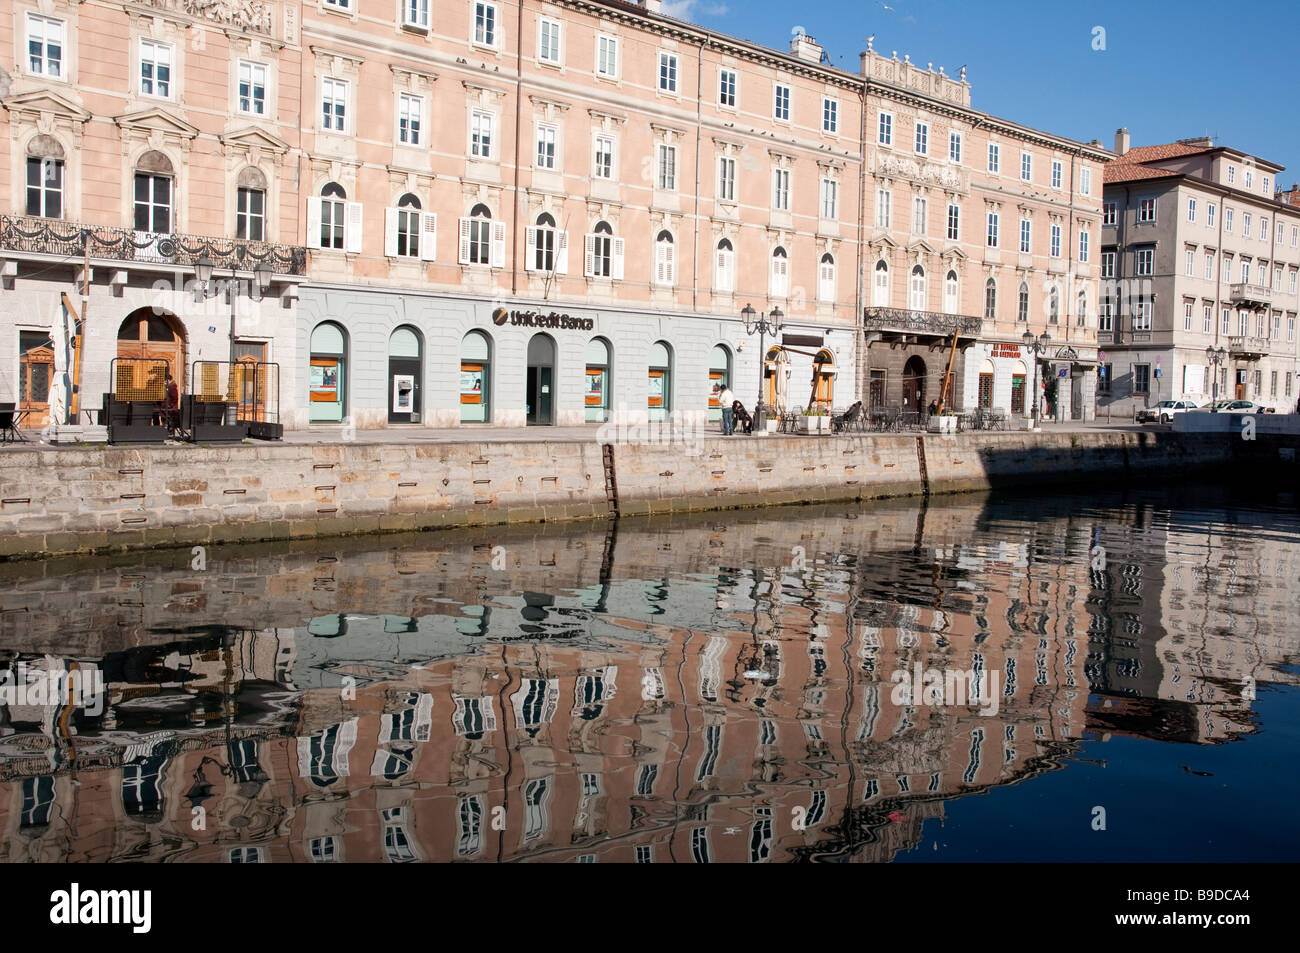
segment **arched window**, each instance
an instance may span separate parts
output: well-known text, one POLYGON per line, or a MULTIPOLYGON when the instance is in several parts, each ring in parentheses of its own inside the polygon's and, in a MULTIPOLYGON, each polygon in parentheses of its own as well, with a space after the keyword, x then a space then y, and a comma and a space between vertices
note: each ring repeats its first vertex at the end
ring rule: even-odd
POLYGON ((724 294, 729 294, 735 292, 735 255, 732 243, 729 239, 723 238, 717 244, 715 264, 715 291, 724 294))
POLYGON ((461 264, 500 267, 504 265, 504 246, 505 240, 504 223, 493 222, 491 210, 486 205, 478 204, 471 209, 469 217, 461 219, 460 228, 460 259, 461 264))
POLYGON ((1017 303, 1017 321, 1023 323, 1027 323, 1029 315, 1029 290, 1026 283, 1022 282, 1019 287, 1017 303))
POLYGON ((770 295, 774 298, 787 298, 789 293, 789 258, 785 249, 778 245, 772 252, 770 268, 770 295))
POLYGON ((1080 289, 1077 299, 1077 309, 1076 326, 1082 328, 1087 326, 1087 293, 1086 289, 1080 289))
POLYGON ((671 346, 666 341, 657 341, 651 346, 648 365, 648 411, 650 420, 663 420, 667 418, 672 408, 672 371, 673 355, 671 346))
POLYGON ((675 255, 673 235, 668 230, 663 230, 658 233, 655 243, 655 259, 654 284, 661 286, 670 287, 675 284, 675 255))
POLYGON ((731 385, 731 375, 732 355, 730 350, 726 345, 718 344, 711 349, 709 367, 709 385, 708 420, 713 421, 720 420, 722 407, 720 400, 721 393, 731 385))
POLYGON ((136 231, 157 234, 171 233, 174 229, 173 204, 174 171, 171 161, 160 152, 151 150, 144 153, 137 162, 134 180, 134 226, 136 231))
POLYGON ((396 214, 396 244, 394 250, 399 257, 419 257, 420 253, 421 204, 417 196, 406 192, 398 199, 396 214))
POLYGON ((889 266, 884 260, 879 260, 875 266, 872 296, 873 305, 879 307, 887 307, 889 303, 889 266))
POLYGON ((237 180, 236 211, 236 238, 251 241, 264 241, 266 237, 267 187, 266 178, 258 168, 246 167, 240 173, 237 180))
POLYGON ((820 258, 818 273, 818 297, 822 302, 834 303, 836 295, 836 267, 834 257, 830 253, 826 253, 820 258))
POLYGON ((919 264, 914 266, 911 272, 909 294, 909 308, 914 311, 926 311, 926 277, 924 268, 919 264))
POLYGON ((26 175, 26 215, 59 219, 64 216, 64 149, 60 142, 52 136, 42 133, 33 137, 27 148, 26 175))
POLYGON ((1049 320, 1051 324, 1058 324, 1060 312, 1060 293, 1058 288, 1054 286, 1050 289, 1049 298, 1049 320))
POLYGON ((557 232, 555 219, 548 213, 543 212, 537 217, 534 227, 528 229, 526 236, 526 269, 546 274, 558 273, 562 274, 567 272, 567 243, 565 234, 557 232))
POLYGON ((606 221, 599 221, 595 226, 592 233, 585 237, 584 272, 588 277, 623 279, 624 248, 624 239, 614 237, 612 228, 606 221))
POLYGON ((310 337, 309 398, 309 420, 314 421, 339 422, 343 420, 347 403, 348 373, 348 349, 346 332, 341 325, 327 320, 315 326, 310 337))
POLYGON ((955 270, 950 270, 945 277, 944 292, 944 311, 948 314, 954 314, 958 313, 959 293, 959 286, 958 277, 955 270))
POLYGON ((345 225, 347 201, 346 191, 338 183, 330 182, 321 187, 319 208, 320 212, 319 246, 324 249, 345 250, 345 225))
POLYGON ((475 330, 467 333, 462 340, 460 351, 460 393, 461 421, 475 423, 491 421, 491 340, 485 332, 475 330))
POLYGON ((584 400, 587 422, 603 422, 608 419, 611 405, 610 401, 612 350, 609 340, 602 337, 595 337, 588 342, 586 354, 586 391, 584 400))
POLYGON ((992 321, 996 319, 997 309, 997 293, 996 282, 992 277, 986 281, 984 299, 984 316, 985 320, 992 321))

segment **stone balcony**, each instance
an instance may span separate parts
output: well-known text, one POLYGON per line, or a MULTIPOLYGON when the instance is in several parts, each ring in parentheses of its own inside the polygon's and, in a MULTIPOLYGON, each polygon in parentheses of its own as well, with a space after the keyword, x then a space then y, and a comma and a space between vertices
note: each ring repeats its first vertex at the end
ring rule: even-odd
POLYGON ((1230 300, 1234 306, 1254 309, 1267 309, 1272 304, 1272 294, 1267 286, 1245 283, 1230 284, 1229 295, 1230 300))
POLYGON ((1269 354, 1269 343, 1268 338, 1244 336, 1234 336, 1228 338, 1228 349, 1230 357, 1235 360, 1258 361, 1269 354))
POLYGON ((306 276, 307 260, 306 248, 243 240, 194 236, 176 233, 149 233, 107 226, 95 226, 61 220, 21 216, 0 216, 0 257, 9 258, 48 255, 79 263, 88 252, 91 262, 116 262, 124 265, 165 266, 170 270, 178 266, 192 268, 200 258, 208 257, 217 273, 233 270, 253 271, 259 264, 270 264, 274 276, 306 276))
POLYGON ((968 346, 978 339, 984 322, 980 317, 881 307, 869 307, 864 310, 864 328, 872 340, 893 345, 918 344, 936 346, 951 342, 956 335, 958 347, 968 346))

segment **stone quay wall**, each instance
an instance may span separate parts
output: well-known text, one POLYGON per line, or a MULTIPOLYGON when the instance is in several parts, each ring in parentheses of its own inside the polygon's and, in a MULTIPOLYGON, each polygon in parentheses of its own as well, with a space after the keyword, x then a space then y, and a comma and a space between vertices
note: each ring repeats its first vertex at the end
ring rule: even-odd
MULTIPOLYGON (((61 449, 16 449, 0 453, 0 560, 65 554, 577 519, 606 519, 612 515, 601 444, 592 442, 401 444, 363 443, 61 449)), ((1115 481, 1162 472, 1182 476, 1237 460, 1240 442, 1217 435, 1111 431, 1087 432, 707 438, 693 444, 611 444, 619 516, 937 494, 1040 484, 1115 481)), ((1256 455, 1279 452, 1251 444, 1256 455)))

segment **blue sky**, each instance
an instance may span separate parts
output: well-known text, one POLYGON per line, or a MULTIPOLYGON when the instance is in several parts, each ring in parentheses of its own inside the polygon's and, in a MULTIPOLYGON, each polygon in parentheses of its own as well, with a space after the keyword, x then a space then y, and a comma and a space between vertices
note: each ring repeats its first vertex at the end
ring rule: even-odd
POLYGON ((665 12, 767 46, 788 50, 791 31, 800 26, 824 45, 833 64, 855 72, 866 37, 874 33, 877 52, 910 54, 913 63, 941 65, 952 75, 966 64, 975 108, 1047 131, 1086 141, 1097 138, 1111 148, 1116 128, 1128 126, 1135 146, 1210 134, 1218 145, 1230 145, 1286 166, 1278 181, 1287 186, 1300 179, 1300 82, 1295 71, 1296 7, 1280 0, 1264 0, 1241 7, 1202 0, 1127 2, 1048 3, 1025 0, 830 0, 796 5, 786 0, 665 0, 665 12), (1094 26, 1105 28, 1105 51, 1093 50, 1094 26))

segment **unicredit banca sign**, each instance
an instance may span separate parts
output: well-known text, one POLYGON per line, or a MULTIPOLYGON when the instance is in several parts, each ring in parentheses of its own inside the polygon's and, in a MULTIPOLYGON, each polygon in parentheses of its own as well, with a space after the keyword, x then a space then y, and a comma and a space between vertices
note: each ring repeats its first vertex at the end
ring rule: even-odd
POLYGON ((534 311, 523 311, 498 308, 493 313, 492 319, 495 325, 502 326, 508 324, 536 328, 548 329, 594 331, 594 319, 577 317, 555 312, 545 314, 534 311))

